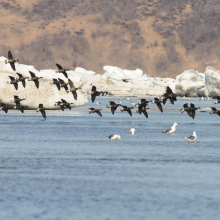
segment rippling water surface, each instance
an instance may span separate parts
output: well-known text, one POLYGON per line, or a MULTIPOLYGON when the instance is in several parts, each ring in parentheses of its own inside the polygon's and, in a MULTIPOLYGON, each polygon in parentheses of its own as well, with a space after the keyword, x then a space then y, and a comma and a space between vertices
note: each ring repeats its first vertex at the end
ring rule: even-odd
MULTIPOLYGON (((129 116, 127 112, 116 111, 114 117, 105 106, 109 100, 119 101, 115 98, 97 98, 102 105, 98 106, 89 102, 86 106, 64 111, 47 111, 47 120, 43 120, 41 114, 34 111, 27 111, 23 114, 16 111, 11 111, 7 114, 0 111, 0 219, 15 219, 20 220, 29 219, 73 219, 82 220, 86 219, 105 220, 140 219, 159 220, 184 219, 215 220, 220 218, 220 116, 204 113, 196 113, 196 119, 192 119, 185 113, 181 114, 179 110, 187 101, 181 98, 173 107, 167 103, 164 107, 165 112, 161 113, 150 103, 149 119, 133 111, 133 117, 129 116), (174 134, 164 134, 160 132, 172 126, 175 121, 180 125, 174 134), (103 109, 102 118, 95 114, 88 114, 88 108, 93 106, 103 109), (193 130, 197 132, 198 140, 194 143, 188 142, 181 137, 192 135, 193 130), (121 134, 122 141, 112 142, 106 137, 111 134, 121 134), (136 128, 136 133, 132 136, 129 131, 132 127, 136 128)), ((199 99, 188 100, 203 108, 214 106, 213 101, 199 101, 199 99)), ((130 102, 120 100, 125 104, 130 104, 130 102)))

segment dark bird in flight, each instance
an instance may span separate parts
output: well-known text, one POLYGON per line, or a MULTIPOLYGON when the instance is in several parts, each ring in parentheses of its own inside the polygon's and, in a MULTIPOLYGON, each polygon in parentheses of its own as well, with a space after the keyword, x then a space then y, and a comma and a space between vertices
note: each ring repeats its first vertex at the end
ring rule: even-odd
POLYGON ((37 77, 33 72, 29 71, 29 72, 31 76, 31 80, 29 77, 28 81, 34 81, 35 85, 38 90, 39 87, 39 81, 38 80, 44 77, 37 77))
POLYGON ((102 117, 102 115, 100 111, 102 109, 89 108, 91 111, 90 110, 89 114, 93 113, 97 113, 98 115, 102 117))
POLYGON ((6 82, 9 84, 13 84, 16 90, 18 89, 18 80, 11 76, 9 76, 10 80, 11 81, 6 82))
POLYGON ((91 96, 92 102, 94 102, 96 97, 97 96, 98 96, 102 93, 97 91, 96 90, 96 86, 92 86, 91 92, 91 96))
POLYGON ((26 85, 25 80, 25 79, 29 77, 23 77, 23 75, 19 73, 16 74, 20 77, 16 80, 18 80, 18 82, 22 82, 23 87, 25 88, 26 85))
POLYGON ((40 111, 44 119, 45 118, 46 120, 46 111, 45 113, 46 108, 43 107, 43 104, 39 104, 39 108, 37 110, 38 113, 40 111))
POLYGON ((69 92, 72 92, 74 99, 77 100, 77 95, 76 90, 77 92, 78 88, 75 88, 74 83, 69 79, 68 78, 68 83, 70 86, 69 92))
POLYGON ((60 90, 60 81, 58 79, 54 79, 53 77, 53 82, 49 83, 52 85, 55 84, 56 85, 58 90, 60 90))
POLYGON ((14 63, 20 60, 15 60, 13 57, 11 52, 9 50, 8 52, 8 60, 5 60, 6 65, 8 63, 10 63, 11 67, 14 71, 16 71, 15 66, 15 64, 14 63))
POLYGON ((68 77, 68 76, 66 72, 67 71, 69 71, 69 69, 65 69, 60 65, 56 63, 57 68, 58 66, 58 71, 56 72, 60 73, 64 73, 63 74, 67 79, 68 77))

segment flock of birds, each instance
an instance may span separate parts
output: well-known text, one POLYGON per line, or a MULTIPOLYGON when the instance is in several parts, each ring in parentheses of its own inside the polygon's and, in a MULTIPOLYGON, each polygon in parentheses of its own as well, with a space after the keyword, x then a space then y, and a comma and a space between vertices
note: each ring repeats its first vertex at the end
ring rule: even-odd
MULTIPOLYGON (((122 107, 121 112, 127 112, 132 117, 132 109, 137 108, 137 113, 141 114, 143 113, 146 118, 148 118, 148 114, 147 110, 149 109, 147 106, 149 102, 156 104, 159 110, 163 113, 163 108, 161 104, 165 105, 168 99, 173 106, 176 100, 177 102, 177 94, 173 93, 172 89, 168 86, 165 94, 161 97, 156 97, 152 100, 141 99, 138 103, 131 101, 132 107, 121 105, 121 102, 108 101, 110 102, 106 106, 107 108, 111 108, 112 116, 120 105, 122 107)), ((58 69, 57 73, 61 73, 68 79, 68 83, 59 78, 57 79, 53 78, 53 82, 51 82, 51 85, 56 85, 58 90, 59 90, 63 87, 67 92, 71 92, 75 100, 77 100, 77 93, 76 91, 81 88, 75 88, 74 84, 68 77, 67 73, 68 69, 64 69, 61 65, 57 64, 56 65, 58 69), (68 84, 70 88, 68 90, 68 84)), ((10 80, 6 83, 13 84, 16 90, 18 89, 18 82, 21 82, 25 89, 26 84, 25 80, 32 81, 35 83, 36 88, 39 88, 39 79, 44 77, 37 77, 33 72, 29 71, 31 77, 25 77, 21 74, 17 72, 18 78, 15 79, 13 76, 9 76, 10 80)), ((17 96, 14 96, 14 99, 10 101, 15 104, 12 108, 4 103, 0 103, 0 109, 6 113, 7 113, 9 109, 16 109, 22 112, 29 106, 22 106, 20 102, 26 99, 21 99, 17 96)), ((196 110, 201 109, 192 103, 191 103, 189 107, 187 103, 185 103, 180 111, 181 113, 185 112, 193 119, 195 118, 196 110)), ((71 105, 72 103, 68 103, 65 99, 60 99, 62 100, 57 102, 53 105, 60 107, 63 112, 67 108, 71 110, 71 105)), ((94 102, 97 96, 106 95, 106 93, 101 91, 96 91, 96 86, 92 86, 90 94, 91 96, 91 101, 94 102)), ((10 64, 12 69, 16 71, 14 63, 18 61, 14 59, 10 51, 8 53, 8 59, 4 62, 10 64)), ((38 109, 37 107, 37 112, 41 112, 42 116, 46 119, 46 108, 40 103, 38 109)), ((162 132, 170 134, 175 132, 177 126, 179 126, 176 122, 172 127, 168 129, 162 132)), ((91 107, 89 113, 96 113, 102 117, 101 110, 93 107, 91 107)), ((195 141, 197 138, 195 130, 192 136, 186 137, 182 137, 189 141, 195 141)), ((117 140, 121 140, 121 135, 114 135, 106 136, 113 141, 117 140)), ((211 107, 212 111, 211 110, 210 114, 216 114, 220 116, 220 111, 213 107, 211 107)), ((217 100, 214 104, 220 103, 220 96, 218 96, 217 100)), ((135 128, 133 128, 129 131, 133 134, 135 133, 135 128)), ((97 106, 101 103, 96 102, 97 106)), ((130 102, 129 98, 126 99, 130 102)))

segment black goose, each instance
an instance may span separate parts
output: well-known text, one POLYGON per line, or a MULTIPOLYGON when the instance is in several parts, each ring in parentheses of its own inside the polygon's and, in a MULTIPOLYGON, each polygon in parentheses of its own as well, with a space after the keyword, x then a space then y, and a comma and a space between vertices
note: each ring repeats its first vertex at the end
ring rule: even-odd
POLYGON ((68 94, 68 83, 65 83, 62 79, 58 78, 58 79, 60 83, 60 87, 62 88, 63 87, 66 91, 68 94))
POLYGON ((158 107, 161 112, 163 112, 163 108, 162 107, 161 102, 158 98, 154 98, 154 100, 150 102, 153 103, 157 104, 158 107))
POLYGON ((45 113, 46 108, 43 107, 43 104, 39 104, 39 108, 37 110, 38 113, 40 111, 44 119, 45 118, 46 120, 46 111, 45 113))
POLYGON ((191 103, 190 106, 190 110, 192 114, 192 118, 194 119, 195 117, 195 113, 197 112, 194 112, 198 109, 200 109, 200 107, 197 107, 197 109, 193 103, 191 103))
POLYGON ((117 103, 116 103, 112 101, 108 101, 110 102, 110 105, 109 105, 111 108, 112 115, 114 115, 114 113, 119 105, 121 104, 117 103))
POLYGON ((9 50, 8 52, 8 60, 5 60, 6 65, 8 63, 10 63, 11 67, 14 71, 16 71, 15 66, 15 64, 14 63, 20 60, 15 60, 13 57, 11 52, 9 50))
POLYGON ((183 106, 183 107, 180 111, 182 112, 180 113, 187 112, 187 114, 191 117, 193 117, 191 110, 187 103, 186 102, 183 106))
POLYGON ((72 92, 74 99, 77 100, 77 95, 76 90, 77 92, 78 88, 75 88, 74 83, 69 79, 68 78, 68 83, 70 86, 69 92, 72 92))
POLYGON ((16 90, 18 89, 18 82, 17 84, 18 80, 11 76, 9 76, 10 80, 11 81, 6 82, 9 84, 13 84, 16 90))
POLYGON ((147 104, 148 103, 150 102, 145 100, 147 99, 140 99, 142 100, 138 103, 137 107, 138 105, 138 112, 140 115, 143 111, 141 110, 144 108, 146 108, 147 104))
POLYGON ((11 100, 11 103, 14 103, 19 102, 24 100, 26 99, 20 99, 18 96, 14 95, 14 100, 11 100))
POLYGON ((37 77, 33 72, 29 71, 30 75, 31 75, 31 79, 28 79, 28 81, 34 81, 35 85, 38 90, 39 87, 39 81, 38 80, 44 77, 37 77))
POLYGON ((0 103, 0 112, 1 110, 4 111, 6 114, 8 111, 9 108, 10 110, 9 106, 8 106, 4 103, 0 103))
POLYGON ((19 73, 16 74, 20 77, 17 79, 20 83, 21 81, 24 88, 25 88, 26 85, 25 80, 25 79, 29 77, 23 77, 23 75, 19 73))
POLYGON ((58 103, 54 105, 56 106, 56 105, 60 106, 60 107, 63 112, 65 108, 67 108, 71 110, 71 106, 70 105, 74 103, 69 103, 65 101, 67 100, 61 99, 61 101, 55 103, 58 103))
POLYGON ((131 109, 133 109, 133 107, 122 106, 121 104, 122 108, 120 111, 122 111, 120 112, 127 111, 128 112, 131 117, 132 115, 131 109))
MULTIPOLYGON (((147 110, 151 108, 148 108, 142 107, 141 112, 142 113, 144 114, 147 119, 148 117, 148 115, 147 110)), ((139 110, 136 112, 140 114, 139 110)))
POLYGON ((94 102, 96 97, 97 96, 98 96, 102 93, 97 91, 96 90, 96 86, 92 86, 91 93, 91 98, 92 102, 94 102))
POLYGON ((174 104, 174 101, 177 101, 176 96, 177 98, 177 94, 173 93, 172 89, 168 86, 167 87, 166 92, 162 98, 163 100, 163 104, 165 104, 168 98, 169 99, 170 99, 171 104, 174 104))
POLYGON ((53 78, 53 82, 49 83, 52 85, 55 84, 56 85, 58 90, 60 90, 60 81, 56 79, 53 78))
POLYGON ((56 72, 60 73, 64 73, 63 74, 67 79, 68 77, 68 76, 66 72, 67 71, 70 69, 65 69, 60 65, 56 63, 57 68, 58 66, 58 71, 56 72))
POLYGON ((211 107, 212 111, 211 110, 210 114, 218 114, 216 115, 220 116, 220 110, 215 109, 217 108, 211 107))
POLYGON ((93 113, 97 113, 98 115, 102 117, 102 115, 100 111, 102 109, 89 108, 91 111, 90 110, 89 114, 93 113))

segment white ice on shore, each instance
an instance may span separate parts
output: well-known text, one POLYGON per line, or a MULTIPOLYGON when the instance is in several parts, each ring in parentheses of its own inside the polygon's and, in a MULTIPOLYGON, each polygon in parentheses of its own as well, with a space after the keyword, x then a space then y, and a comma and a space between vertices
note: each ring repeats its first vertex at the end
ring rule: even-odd
POLYGON ((208 66, 205 71, 205 90, 206 96, 217 97, 215 96, 220 95, 220 71, 219 71, 212 67, 208 66))
MULTIPOLYGON (((77 90, 78 97, 77 100, 74 99, 72 93, 67 93, 63 88, 59 91, 55 85, 51 85, 52 78, 60 78, 67 82, 69 82, 62 73, 56 73, 56 70, 50 70, 38 71, 32 66, 15 63, 16 72, 12 70, 10 64, 5 64, 5 60, 8 60, 4 57, 0 57, 0 103, 4 103, 10 105, 11 105, 10 101, 14 99, 14 95, 18 95, 20 99, 21 98, 25 98, 25 100, 21 102, 21 104, 28 107, 28 109, 37 109, 39 104, 42 103, 46 108, 53 109, 59 109, 59 106, 54 106, 54 104, 64 98, 68 102, 73 103, 70 107, 75 107, 83 105, 87 103, 88 101, 87 97, 79 90, 77 90), (21 74, 25 77, 30 77, 29 71, 33 72, 39 77, 44 77, 41 79, 39 79, 39 89, 37 89, 34 82, 26 80, 26 87, 24 88, 21 82, 18 82, 18 90, 15 89, 13 84, 7 84, 7 81, 11 81, 8 76, 13 76, 14 78, 18 78, 17 72, 21 74)), ((69 78, 74 82, 76 82, 75 85, 77 87, 81 79, 78 75, 68 73, 69 78)))

